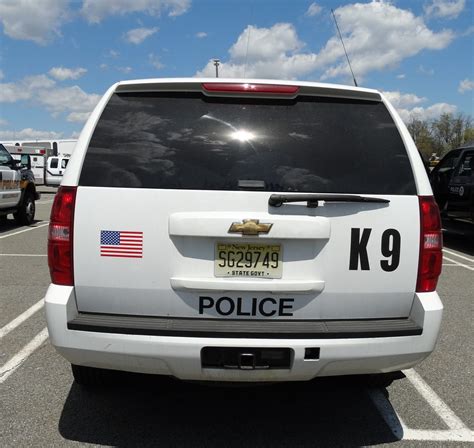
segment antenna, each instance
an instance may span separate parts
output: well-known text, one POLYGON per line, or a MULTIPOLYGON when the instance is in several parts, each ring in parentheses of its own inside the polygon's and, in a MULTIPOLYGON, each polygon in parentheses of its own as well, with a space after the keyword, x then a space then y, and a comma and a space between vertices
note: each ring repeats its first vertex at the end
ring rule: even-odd
POLYGON ((339 37, 341 41, 344 51, 353 79, 354 84, 357 88, 358 86, 358 85, 352 69, 352 68, 346 49, 344 43, 338 24, 338 23, 335 16, 334 11, 332 8, 331 11, 334 21, 335 22, 339 37))

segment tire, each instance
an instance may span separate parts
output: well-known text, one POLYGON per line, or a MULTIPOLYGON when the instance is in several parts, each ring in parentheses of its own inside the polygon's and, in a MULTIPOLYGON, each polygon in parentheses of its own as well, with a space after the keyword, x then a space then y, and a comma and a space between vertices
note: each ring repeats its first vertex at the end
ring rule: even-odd
POLYGON ((7 223, 8 219, 8 215, 1 215, 0 218, 0 225, 3 225, 7 223))
POLYGON ((35 202, 33 193, 30 191, 26 191, 21 205, 16 213, 14 213, 14 217, 17 223, 23 225, 30 225, 33 223, 35 215, 35 202))
POLYGON ((71 364, 72 372, 75 382, 80 385, 89 388, 98 388, 110 385, 111 376, 111 372, 107 370, 71 364))

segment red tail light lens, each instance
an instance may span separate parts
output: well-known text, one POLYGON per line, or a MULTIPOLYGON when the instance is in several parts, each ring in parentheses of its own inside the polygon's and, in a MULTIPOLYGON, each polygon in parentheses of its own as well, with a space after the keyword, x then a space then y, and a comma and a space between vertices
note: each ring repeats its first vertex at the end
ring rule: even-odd
POLYGON ((242 93, 263 93, 270 94, 289 95, 293 95, 297 93, 300 87, 296 86, 282 85, 260 84, 238 83, 203 83, 202 85, 203 89, 210 92, 242 93))
POLYGON ((51 213, 48 237, 48 262, 52 284, 74 286, 73 267, 73 230, 74 212, 76 193, 76 187, 60 187, 55 197, 51 213))
POLYGON ((420 216, 420 252, 418 274, 416 292, 430 292, 435 290, 442 266, 442 242, 441 221, 438 206, 432 196, 419 196, 420 216))

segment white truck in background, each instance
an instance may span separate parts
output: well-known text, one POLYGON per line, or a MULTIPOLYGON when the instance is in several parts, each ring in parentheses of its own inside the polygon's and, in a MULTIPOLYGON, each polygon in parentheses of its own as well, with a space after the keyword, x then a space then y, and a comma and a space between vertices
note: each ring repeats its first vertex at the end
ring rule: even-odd
POLYGON ((31 168, 34 174, 37 185, 59 186, 67 164, 76 144, 77 140, 67 139, 69 140, 20 141, 14 141, 4 142, 5 146, 15 160, 20 160, 22 154, 29 154, 31 157, 31 168))
POLYGON ((6 141, 0 142, 6 145, 27 147, 42 148, 48 150, 48 155, 55 156, 61 156, 70 157, 73 152, 77 142, 77 140, 73 139, 62 139, 50 140, 44 139, 46 140, 16 140, 6 141))

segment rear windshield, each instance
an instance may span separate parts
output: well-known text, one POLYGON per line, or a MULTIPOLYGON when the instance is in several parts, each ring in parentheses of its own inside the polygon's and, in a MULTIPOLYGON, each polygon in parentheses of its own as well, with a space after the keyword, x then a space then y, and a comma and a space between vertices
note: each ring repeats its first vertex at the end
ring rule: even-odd
POLYGON ((360 193, 387 194, 416 194, 413 172, 406 151, 396 126, 383 103, 313 97, 303 97, 296 100, 273 100, 210 98, 197 94, 126 93, 114 94, 105 108, 93 134, 85 159, 79 185, 91 186, 172 189, 225 190, 252 189, 285 192, 360 193))

